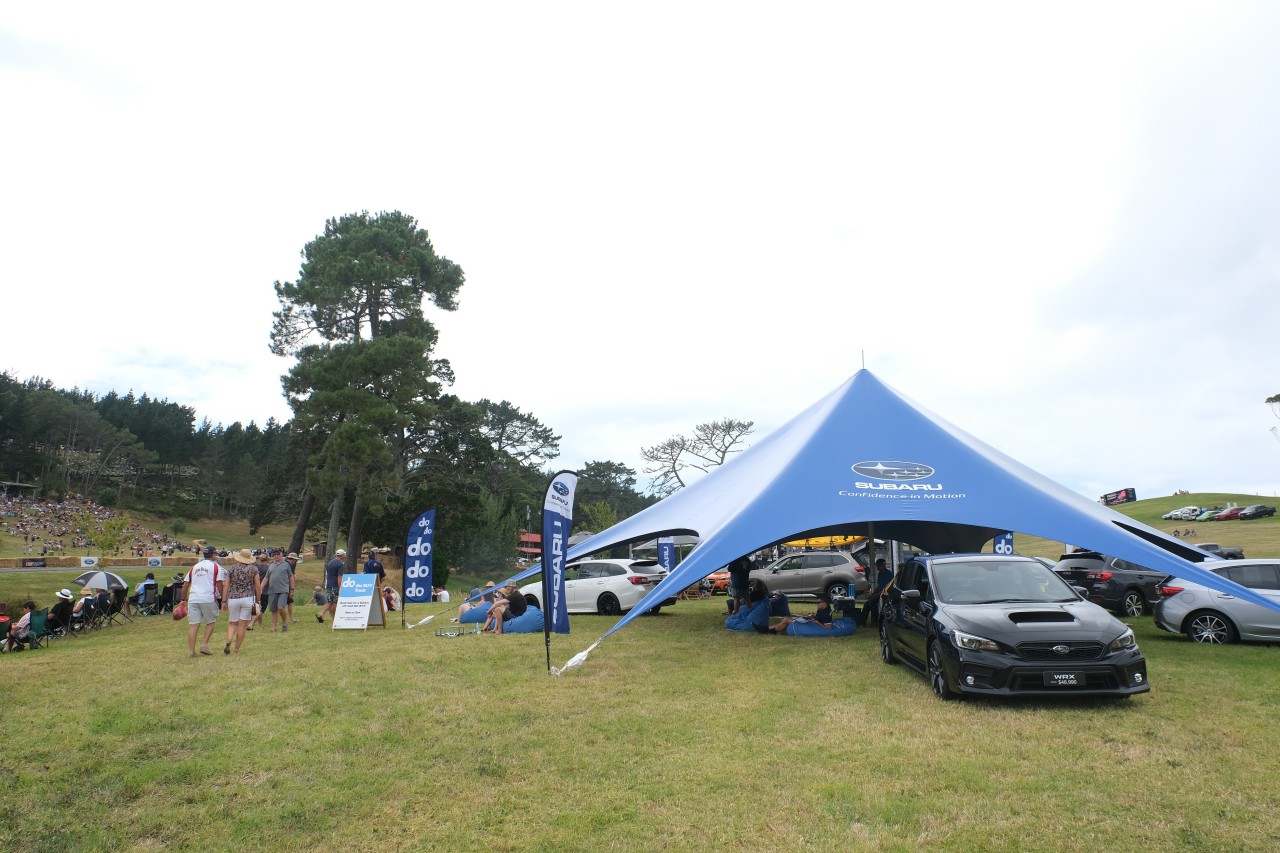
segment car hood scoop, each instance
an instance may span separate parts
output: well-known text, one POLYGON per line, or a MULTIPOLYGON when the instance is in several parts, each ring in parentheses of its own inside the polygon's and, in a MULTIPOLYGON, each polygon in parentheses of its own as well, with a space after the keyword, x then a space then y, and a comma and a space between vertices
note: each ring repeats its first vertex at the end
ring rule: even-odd
POLYGON ((1052 610, 1033 610, 1015 611, 1008 614, 1009 620, 1016 624, 1055 623, 1076 623, 1076 618, 1071 613, 1058 609, 1052 610))

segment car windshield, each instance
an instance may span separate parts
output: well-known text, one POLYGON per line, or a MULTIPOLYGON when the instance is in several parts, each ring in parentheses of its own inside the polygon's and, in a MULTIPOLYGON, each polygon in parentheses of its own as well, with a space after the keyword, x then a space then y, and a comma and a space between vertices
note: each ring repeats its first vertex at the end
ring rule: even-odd
POLYGON ((935 563, 932 568, 935 595, 940 601, 950 604, 986 604, 1012 602, 1026 602, 1041 603, 1079 600, 1068 585, 1052 571, 1035 561, 1013 561, 985 561, 935 563))

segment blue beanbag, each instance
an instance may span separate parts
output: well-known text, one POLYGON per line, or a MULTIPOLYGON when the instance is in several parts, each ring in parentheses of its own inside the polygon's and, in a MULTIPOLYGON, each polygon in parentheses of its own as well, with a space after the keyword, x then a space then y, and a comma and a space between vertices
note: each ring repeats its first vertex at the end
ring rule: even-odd
POLYGON ((834 620, 830 629, 820 627, 818 623, 810 621, 793 621, 786 627, 786 632, 789 636, 804 637, 839 637, 851 635, 856 631, 856 622, 850 617, 841 617, 834 620))
POLYGON ((741 607, 725 620, 725 629, 739 631, 753 631, 755 625, 768 627, 771 604, 768 598, 755 603, 741 607))
POLYGON ((542 611, 530 604, 524 614, 503 623, 503 633, 531 633, 542 632, 545 627, 545 620, 542 611))
POLYGON ((476 606, 464 612, 459 619, 460 624, 474 623, 479 624, 484 622, 489 610, 493 602, 481 601, 476 606))

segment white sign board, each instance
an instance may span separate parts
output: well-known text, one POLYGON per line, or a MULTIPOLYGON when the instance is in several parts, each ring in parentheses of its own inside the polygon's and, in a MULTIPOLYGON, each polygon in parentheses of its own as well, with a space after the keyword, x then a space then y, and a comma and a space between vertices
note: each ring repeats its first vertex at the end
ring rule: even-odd
POLYGON ((377 576, 373 574, 343 574, 332 625, 333 630, 344 629, 365 629, 369 625, 371 607, 378 606, 381 613, 381 600, 374 601, 376 590, 377 576))

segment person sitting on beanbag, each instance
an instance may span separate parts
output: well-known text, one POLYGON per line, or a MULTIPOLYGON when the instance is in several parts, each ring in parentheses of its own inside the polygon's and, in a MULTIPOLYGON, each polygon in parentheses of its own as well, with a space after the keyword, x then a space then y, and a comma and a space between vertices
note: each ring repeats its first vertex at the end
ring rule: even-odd
POLYGON ((776 634, 787 633, 790 626, 798 620, 805 619, 813 623, 821 629, 830 630, 833 622, 830 604, 824 594, 817 597, 818 606, 814 613, 807 617, 786 616, 773 626, 759 627, 755 629, 761 633, 771 633, 776 634))
POLYGON ((725 619, 725 627, 729 630, 743 631, 758 630, 762 627, 767 628, 771 608, 771 604, 763 587, 753 584, 749 596, 748 604, 738 607, 734 614, 725 619))

